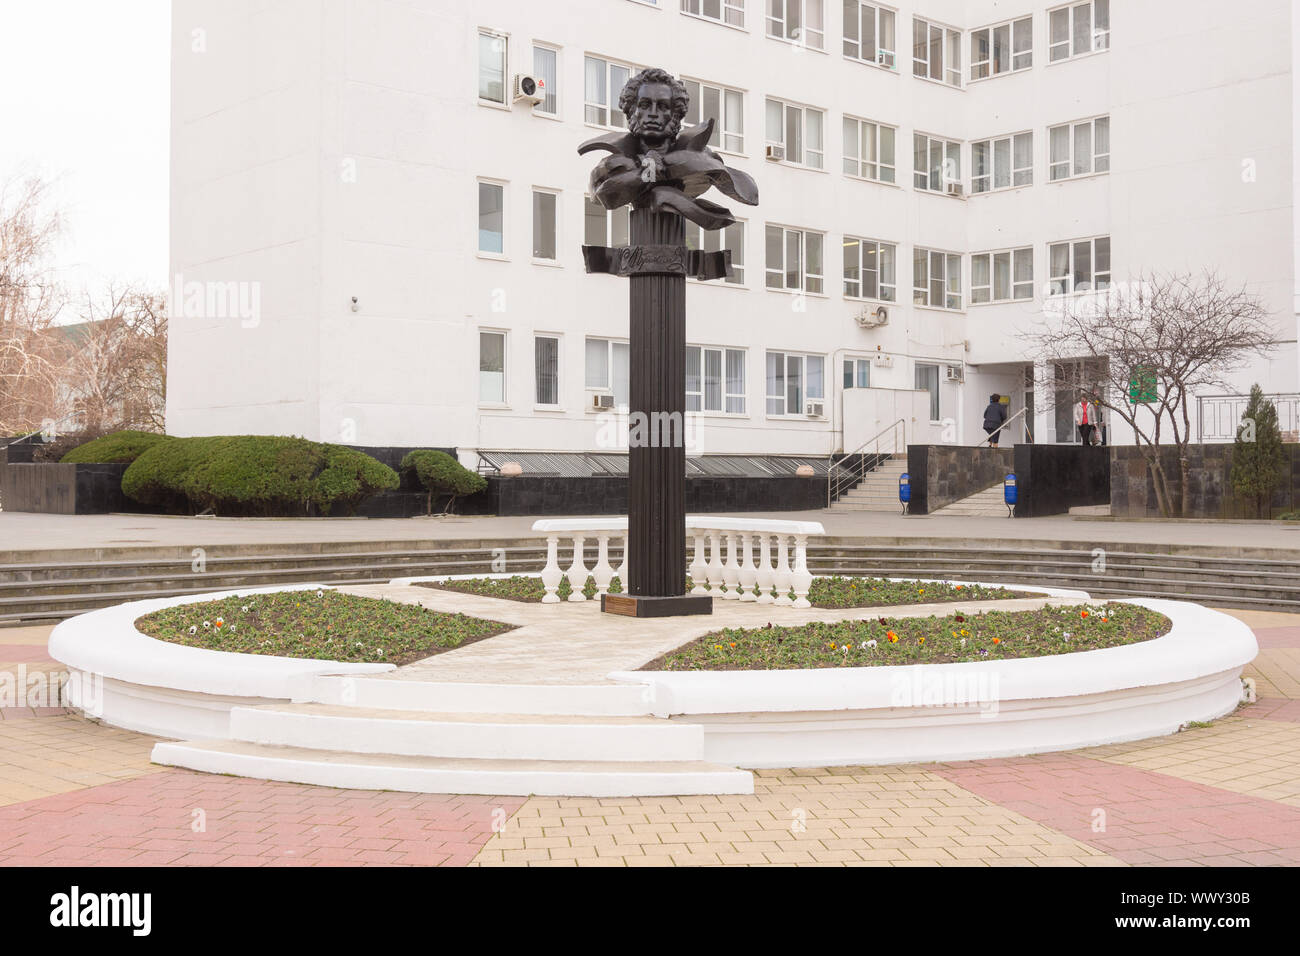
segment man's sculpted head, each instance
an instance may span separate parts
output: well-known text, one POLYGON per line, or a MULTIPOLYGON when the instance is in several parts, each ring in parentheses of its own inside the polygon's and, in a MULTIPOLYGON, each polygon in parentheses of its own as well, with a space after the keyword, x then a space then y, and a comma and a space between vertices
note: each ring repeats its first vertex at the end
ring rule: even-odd
POLYGON ((689 96, 683 83, 662 69, 648 68, 632 76, 619 95, 619 107, 626 117, 629 130, 651 148, 658 148, 673 141, 679 132, 689 105, 689 96))

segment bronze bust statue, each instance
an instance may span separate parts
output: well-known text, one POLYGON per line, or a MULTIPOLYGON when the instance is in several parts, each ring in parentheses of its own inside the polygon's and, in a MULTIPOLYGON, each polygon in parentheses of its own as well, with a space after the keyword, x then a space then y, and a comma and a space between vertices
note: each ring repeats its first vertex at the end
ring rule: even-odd
POLYGON ((714 186, 735 200, 751 205, 758 204, 757 186, 749 175, 726 166, 718 154, 706 146, 715 126, 712 119, 683 131, 681 126, 690 102, 685 84, 662 69, 648 68, 631 77, 619 95, 619 107, 627 119, 628 132, 609 133, 584 142, 577 151, 581 154, 603 149, 611 153, 592 170, 590 182, 593 197, 609 210, 631 203, 636 208, 675 212, 708 230, 718 229, 736 222, 729 209, 698 197, 714 186))

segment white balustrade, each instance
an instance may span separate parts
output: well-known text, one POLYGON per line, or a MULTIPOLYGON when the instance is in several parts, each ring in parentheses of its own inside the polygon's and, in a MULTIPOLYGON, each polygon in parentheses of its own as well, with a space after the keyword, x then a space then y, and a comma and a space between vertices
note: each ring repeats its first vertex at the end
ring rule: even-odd
MULTIPOLYGON (((687 540, 693 540, 693 557, 689 566, 693 594, 713 593, 719 599, 802 608, 811 607, 807 597, 813 577, 807 565, 807 538, 825 534, 821 523, 759 519, 688 516, 686 520, 687 540), (757 563, 754 559, 754 539, 757 543, 757 563), (724 561, 723 538, 727 541, 724 561)), ((628 543, 626 518, 541 519, 532 528, 547 534, 547 561, 541 576, 545 591, 543 603, 559 603, 558 586, 566 576, 571 586, 569 601, 584 602, 583 590, 590 572, 601 595, 607 593, 612 575, 617 574, 625 593, 628 589, 628 543), (585 539, 594 535, 599 545, 595 567, 589 572, 584 563, 585 539), (561 536, 572 541, 573 559, 567 571, 561 570, 558 554, 561 536), (618 538, 622 544, 622 559, 617 571, 611 568, 609 558, 610 540, 618 538)))

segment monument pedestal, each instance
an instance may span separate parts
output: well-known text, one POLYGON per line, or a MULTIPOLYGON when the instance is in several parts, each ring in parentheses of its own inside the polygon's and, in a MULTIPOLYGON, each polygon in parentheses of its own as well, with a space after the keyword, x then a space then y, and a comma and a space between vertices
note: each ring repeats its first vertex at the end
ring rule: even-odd
POLYGON ((711 614, 713 598, 711 595, 696 595, 688 594, 669 596, 660 596, 616 594, 604 594, 601 599, 601 608, 603 612, 632 617, 658 617, 711 614))

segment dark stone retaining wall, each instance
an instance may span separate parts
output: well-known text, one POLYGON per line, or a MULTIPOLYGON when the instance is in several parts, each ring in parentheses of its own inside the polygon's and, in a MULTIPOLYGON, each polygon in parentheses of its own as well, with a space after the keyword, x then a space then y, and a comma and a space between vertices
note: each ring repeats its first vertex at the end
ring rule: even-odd
MULTIPOLYGON (((0 468, 0 507, 9 512, 33 512, 59 514, 97 514, 118 511, 136 511, 141 510, 121 492, 121 478, 127 466, 123 464, 76 464, 16 462, 7 459, 0 468)), ((13 448, 6 450, 9 455, 15 453, 13 448)))
MULTIPOLYGON (((1253 505, 1238 498, 1232 488, 1230 477, 1234 445, 1230 443, 1192 444, 1188 449, 1190 464, 1190 500, 1186 517, 1215 518, 1255 518, 1253 505)), ((1151 476, 1145 460, 1137 446, 1111 446, 1111 515, 1119 517, 1159 517, 1160 513, 1151 476)), ((1283 444, 1289 464, 1271 504, 1272 515, 1300 509, 1300 443, 1283 444)), ((1175 501, 1182 492, 1176 448, 1162 449, 1162 461, 1175 501)))
POLYGON ((1002 481, 1005 475, 1013 470, 1014 457, 1012 448, 996 448, 949 445, 908 445, 908 469, 911 494, 909 514, 928 514, 1002 481))
POLYGON ((1111 501, 1111 456, 1105 447, 1075 445, 1019 444, 1014 447, 1014 472, 1017 476, 1018 502, 1015 508, 1015 517, 1031 517, 1066 513, 1072 506, 1105 505, 1111 501))

